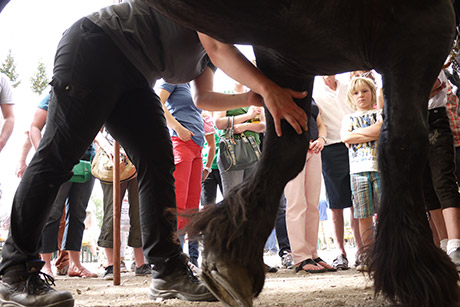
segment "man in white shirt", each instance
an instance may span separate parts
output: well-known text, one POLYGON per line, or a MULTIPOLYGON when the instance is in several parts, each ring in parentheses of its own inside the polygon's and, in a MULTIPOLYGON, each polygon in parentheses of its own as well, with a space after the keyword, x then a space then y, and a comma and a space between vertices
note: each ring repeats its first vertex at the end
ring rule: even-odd
MULTIPOLYGON (((15 119, 13 109, 12 86, 11 88, 10 82, 7 76, 1 73, 0 74, 0 106, 3 119, 1 124, 0 137, 0 152, 2 151, 12 133, 14 127, 14 123, 15 119)), ((1 189, 0 191, 0 199, 1 197, 1 189)))
POLYGON ((0 134, 0 151, 3 149, 12 133, 14 126, 15 116, 14 118, 13 105, 14 105, 12 95, 12 88, 9 81, 8 77, 4 74, 0 74, 0 106, 3 118, 3 121, 0 134))
POLYGON ((341 141, 340 134, 341 125, 344 115, 354 112, 347 103, 347 85, 342 83, 333 75, 329 76, 316 77, 313 96, 320 110, 321 117, 327 128, 326 144, 322 152, 322 171, 325 184, 327 197, 332 214, 332 218, 336 245, 340 253, 333 262, 334 268, 344 270, 349 269, 347 256, 344 245, 344 222, 343 209, 350 208, 350 220, 358 255, 362 249, 362 243, 360 234, 358 221, 354 218, 351 196, 348 150, 344 143, 341 141))

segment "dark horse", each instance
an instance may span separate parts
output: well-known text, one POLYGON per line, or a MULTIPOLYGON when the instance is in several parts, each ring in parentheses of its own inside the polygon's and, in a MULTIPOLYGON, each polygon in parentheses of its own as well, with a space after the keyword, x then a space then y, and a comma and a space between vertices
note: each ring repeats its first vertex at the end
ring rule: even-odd
MULTIPOLYGON (((427 103, 431 89, 452 46, 455 27, 454 10, 450 0, 192 0, 145 0, 153 7, 172 19, 189 27, 208 34, 224 42, 253 45, 259 69, 281 86, 309 92, 308 98, 295 101, 309 114, 314 75, 334 74, 348 71, 374 69, 382 75, 385 101, 384 121, 379 142, 379 160, 383 192, 375 245, 369 256, 376 293, 381 293, 393 302, 409 306, 454 306, 460 302, 457 270, 447 255, 434 245, 425 213, 422 192, 422 178, 427 156, 427 103)), ((304 165, 308 141, 305 135, 297 135, 287 122, 283 122, 283 137, 275 136, 272 117, 267 113, 267 128, 263 156, 253 176, 235 189, 221 203, 199 214, 192 223, 192 229, 204 235, 205 250, 202 279, 221 301, 229 305, 251 306, 253 298, 259 294, 264 285, 263 245, 273 227, 280 197, 287 182, 296 176, 304 165)))

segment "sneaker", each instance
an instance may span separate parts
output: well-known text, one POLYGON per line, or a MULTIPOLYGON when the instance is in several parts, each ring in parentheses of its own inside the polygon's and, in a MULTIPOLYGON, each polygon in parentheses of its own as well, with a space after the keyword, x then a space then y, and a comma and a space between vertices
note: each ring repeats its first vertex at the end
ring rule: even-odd
POLYGON ((149 291, 149 295, 151 299, 163 299, 176 298, 187 301, 215 301, 217 300, 206 287, 203 283, 198 280, 191 270, 187 263, 188 262, 187 258, 183 254, 173 258, 169 258, 164 261, 155 263, 152 268, 152 273, 153 279, 149 291))
POLYGON ((130 269, 132 272, 135 272, 135 270, 137 266, 136 267, 136 263, 134 260, 131 264, 130 269))
POLYGON ((110 265, 105 268, 105 272, 103 276, 103 279, 106 280, 113 280, 113 265, 110 265))
POLYGON ((337 257, 337 258, 333 260, 332 266, 336 269, 348 270, 349 268, 348 264, 348 260, 345 255, 341 254, 337 257))
POLYGON ((198 263, 198 259, 194 257, 190 257, 189 262, 193 264, 194 266, 199 267, 198 263))
POLYGON ((148 264, 144 264, 139 267, 136 267, 135 270, 135 276, 146 276, 152 274, 151 266, 148 264))
POLYGON ((74 306, 74 300, 71 293, 66 291, 57 291, 50 286, 55 286, 53 277, 50 276, 40 271, 45 262, 40 260, 36 260, 23 264, 13 266, 6 269, 0 284, 0 306, 28 306, 61 307, 69 307, 74 306))
POLYGON ((122 260, 120 262, 120 273, 126 273, 128 272, 125 262, 122 260))
POLYGON ((284 252, 281 258, 281 262, 283 267, 287 269, 292 269, 294 266, 293 256, 291 252, 285 251, 284 252))
POLYGON ((458 271, 460 272, 460 247, 458 248, 457 248, 451 252, 450 251, 449 256, 456 266, 458 271))
POLYGON ((361 263, 356 266, 356 270, 360 272, 368 272, 369 270, 367 265, 362 263, 361 263))

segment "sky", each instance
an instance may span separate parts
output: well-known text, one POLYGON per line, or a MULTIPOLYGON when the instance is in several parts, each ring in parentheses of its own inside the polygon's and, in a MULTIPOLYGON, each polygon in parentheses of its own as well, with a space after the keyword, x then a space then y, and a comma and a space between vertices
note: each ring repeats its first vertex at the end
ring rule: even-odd
MULTIPOLYGON (((42 97, 32 92, 30 88, 30 78, 36 73, 39 61, 45 62, 48 78, 52 77, 52 66, 57 45, 63 32, 74 22, 86 15, 101 8, 112 4, 113 0, 11 0, 0 14, 0 63, 3 63, 10 49, 15 61, 17 74, 22 82, 18 88, 13 89, 15 120, 15 126, 12 134, 5 147, 0 153, 0 181, 2 193, 0 201, 0 217, 9 213, 15 191, 20 180, 14 174, 25 138, 24 132, 29 126, 36 108, 42 97)), ((29 154, 30 159, 34 151, 29 154)))
MULTIPOLYGON (((115 0, 11 0, 0 14, 0 63, 4 62, 10 49, 16 65, 16 72, 22 82, 18 88, 13 89, 13 93, 15 104, 14 110, 16 118, 14 131, 7 144, 0 154, 0 182, 3 193, 0 202, 0 216, 5 212, 9 212, 13 196, 19 180, 14 174, 25 138, 24 131, 28 129, 37 106, 47 91, 41 96, 31 91, 30 86, 30 79, 36 72, 40 61, 46 64, 48 78, 51 79, 55 52, 63 32, 77 20, 103 7, 113 4, 115 0)), ((233 81, 225 75, 222 71, 218 70, 215 76, 214 89, 218 91, 232 90, 233 86, 233 81)), ((237 46, 251 61, 254 57, 251 46, 237 46)))

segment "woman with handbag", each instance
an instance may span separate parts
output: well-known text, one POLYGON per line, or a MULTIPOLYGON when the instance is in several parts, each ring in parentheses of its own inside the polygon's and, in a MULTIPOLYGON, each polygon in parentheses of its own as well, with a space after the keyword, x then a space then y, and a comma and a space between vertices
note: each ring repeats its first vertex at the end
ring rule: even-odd
MULTIPOLYGON (((64 211, 66 220, 64 234, 62 238, 61 247, 62 251, 68 251, 69 257, 69 261, 67 273, 70 277, 97 277, 97 274, 91 272, 82 265, 80 261, 82 239, 85 227, 84 223, 86 216, 86 210, 94 185, 94 177, 89 175, 88 179, 79 180, 80 182, 72 182, 72 179, 62 184, 59 190, 42 234, 41 240, 40 255, 45 264, 43 270, 49 275, 53 276, 51 266, 52 253, 58 250, 58 234, 61 217, 64 211)), ((41 132, 45 125, 48 114, 50 95, 47 95, 39 104, 30 127, 29 133, 31 142, 36 150, 42 138, 41 132)), ((80 160, 91 161, 95 154, 94 147, 92 143, 80 160)), ((58 269, 58 274, 61 274, 62 270, 58 269)))
MULTIPOLYGON (((97 242, 99 246, 103 248, 107 259, 103 279, 108 280, 113 280, 113 202, 113 170, 114 160, 113 145, 114 139, 104 127, 103 132, 99 132, 95 139, 95 143, 97 147, 97 154, 92 164, 92 168, 95 177, 99 179, 103 193, 103 219, 100 234, 97 242)), ((136 276, 143 276, 151 274, 151 269, 149 265, 145 263, 142 248, 142 242, 140 224, 138 182, 136 176, 136 170, 124 152, 123 148, 120 148, 120 158, 121 162, 120 171, 120 203, 122 203, 126 192, 128 193, 129 213, 129 229, 127 245, 133 248, 134 254, 135 266, 134 271, 136 276)), ((122 271, 127 272, 125 264, 123 259, 120 266, 122 271)))
MULTIPOLYGON (((223 138, 230 128, 232 130, 236 139, 241 138, 242 133, 247 137, 252 137, 259 147, 261 141, 259 134, 265 131, 265 118, 264 111, 262 107, 251 106, 229 110, 227 111, 213 112, 213 116, 215 121, 216 127, 221 130, 220 137, 223 138)), ((224 198, 230 190, 230 189, 242 182, 251 173, 257 162, 247 165, 242 168, 238 167, 236 170, 226 169, 219 153, 217 162, 221 176, 223 188, 224 198)), ((234 90, 235 93, 243 93, 244 89, 243 85, 236 83, 234 90)), ((219 151, 223 150, 220 145, 219 151)))

